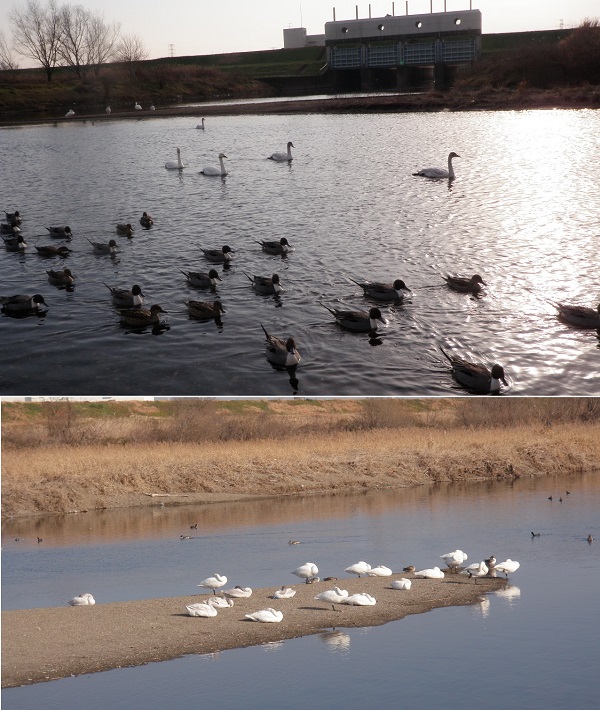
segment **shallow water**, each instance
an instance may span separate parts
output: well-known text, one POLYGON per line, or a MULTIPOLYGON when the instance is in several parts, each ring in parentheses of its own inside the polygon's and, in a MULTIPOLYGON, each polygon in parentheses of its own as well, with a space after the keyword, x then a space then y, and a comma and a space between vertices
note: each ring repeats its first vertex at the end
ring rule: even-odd
POLYGON ((192 593, 198 581, 217 569, 230 575, 231 582, 255 587, 294 583, 288 571, 310 558, 325 572, 343 576, 343 567, 361 558, 397 569, 407 562, 430 567, 446 552, 458 546, 467 551, 471 561, 493 554, 520 560, 521 566, 505 589, 472 606, 440 609, 375 628, 329 630, 306 638, 55 681, 3 691, 2 700, 13 708, 132 708, 184 708, 201 702, 203 707, 298 708, 307 706, 341 708, 391 704, 442 707, 452 697, 491 710, 508 707, 563 709, 594 707, 598 691, 596 602, 600 573, 599 475, 587 474, 580 477, 561 477, 504 483, 422 487, 405 491, 246 504, 246 516, 238 506, 210 506, 206 519, 200 507, 100 515, 70 516, 63 526, 56 520, 7 522, 3 527, 3 605, 7 608, 62 604, 75 593, 89 588, 100 602, 192 593), (190 520, 199 522, 198 539, 181 542, 177 537, 188 530, 190 520), (303 543, 290 547, 286 541, 293 536, 303 543), (591 545, 585 539, 590 531, 596 539, 591 545), (46 535, 39 546, 34 538, 46 535))
POLYGON ((0 251, 4 294, 42 292, 50 306, 46 317, 0 318, 3 339, 0 394, 45 395, 288 395, 297 390, 301 395, 445 395, 459 393, 438 348, 441 343, 459 355, 504 364, 514 395, 600 395, 598 332, 572 328, 557 320, 553 300, 593 305, 598 302, 599 181, 591 179, 600 154, 600 112, 583 110, 415 114, 243 116, 209 118, 206 131, 196 130, 197 118, 180 118, 74 123, 2 129, 4 175, 3 208, 24 213, 23 233, 30 246, 24 255, 0 251), (349 279, 390 281, 402 277, 413 292, 405 304, 382 307, 388 323, 379 338, 342 331, 319 303, 365 309, 372 305, 349 279), (227 244, 237 252, 216 293, 227 310, 222 327, 189 319, 183 301, 211 296, 188 286, 180 270, 207 270, 200 248, 227 244), (148 304, 158 303, 168 311, 166 327, 134 333, 120 326, 104 283, 121 287, 141 284, 148 304), (294 381, 265 362, 261 324, 276 335, 293 335, 303 356, 294 381), (71 225, 73 253, 64 261, 40 258, 32 245, 49 243, 44 226, 71 225), (441 165, 452 148, 461 155, 453 185, 416 178, 410 173, 428 164, 441 165), (108 241, 120 221, 131 221, 137 230, 132 240, 120 238, 118 259, 94 256, 86 239, 108 241), (482 274, 488 285, 483 298, 448 291, 440 276, 445 273, 482 274), (278 298, 255 295, 245 274, 280 275, 285 292, 278 298), (69 265, 77 279, 71 293, 48 285, 45 270, 69 265), (284 258, 264 254, 254 240, 287 238, 295 250, 284 258), (229 155, 227 179, 204 177, 198 169, 215 162, 219 150, 229 155), (276 164, 264 158, 290 140, 296 145, 293 164, 276 164), (190 166, 181 172, 163 169, 178 144, 190 166), (143 231, 136 221, 145 209, 157 220, 151 231, 143 231))

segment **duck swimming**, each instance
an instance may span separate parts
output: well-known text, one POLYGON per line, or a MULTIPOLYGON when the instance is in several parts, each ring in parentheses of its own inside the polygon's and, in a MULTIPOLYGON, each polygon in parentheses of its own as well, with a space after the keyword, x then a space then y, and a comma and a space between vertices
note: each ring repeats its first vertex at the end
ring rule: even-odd
POLYGON ((451 152, 448 156, 448 166, 447 170, 442 168, 428 168, 422 169, 415 173, 413 173, 413 176, 420 176, 432 179, 440 179, 447 178, 452 180, 455 178, 455 174, 452 163, 454 158, 461 158, 456 152, 451 152))
POLYGON ((229 263, 232 258, 232 254, 235 252, 228 245, 224 245, 221 249, 207 249, 201 248, 202 252, 207 260, 218 263, 229 263))
POLYGON ((71 251, 68 247, 63 245, 58 247, 51 245, 46 245, 42 246, 34 246, 40 256, 55 256, 66 257, 71 251))
POLYGON ((482 286, 488 285, 483 280, 481 276, 476 274, 469 278, 451 275, 447 275, 443 277, 447 285, 452 289, 457 291, 477 294, 482 291, 482 286))
POLYGON ((121 322, 124 325, 135 327, 143 327, 149 325, 155 325, 160 323, 160 313, 167 313, 159 304, 153 304, 150 309, 144 308, 135 308, 120 310, 121 322))
POLYGON ((54 285, 61 286, 68 286, 73 285, 75 279, 70 269, 66 268, 58 271, 53 270, 49 270, 45 273, 47 273, 49 282, 54 285))
POLYGON ((108 243, 104 243, 94 242, 88 239, 93 248, 93 253, 101 255, 113 255, 117 253, 117 244, 114 239, 110 239, 108 243))
POLYGON ((58 226, 56 227, 45 227, 49 231, 49 235, 54 238, 65 238, 69 239, 73 236, 70 226, 58 226))
POLYGON ((139 221, 141 226, 147 229, 149 229, 154 223, 154 222, 153 218, 144 211, 142 216, 139 221))
POLYGON ((447 354, 441 347, 441 351, 450 363, 453 377, 460 384, 473 393, 484 394, 493 394, 499 392, 502 384, 507 387, 508 385, 503 367, 498 364, 494 364, 490 370, 484 365, 469 362, 461 358, 447 354))
POLYGON ((365 296, 381 301, 399 301, 403 300, 406 292, 411 292, 403 280, 397 279, 391 284, 376 282, 358 282, 353 279, 350 279, 356 284, 363 289, 365 296))
POLYGON ((104 283, 111 293, 113 304, 118 308, 130 308, 140 306, 143 304, 143 299, 144 295, 139 285, 133 285, 130 290, 122 288, 111 287, 104 283))
POLYGON ((20 295, 0 297, 0 303, 2 306, 2 310, 8 313, 13 313, 31 311, 39 311, 44 306, 49 307, 42 295, 38 294, 30 295, 20 295))
POLYGON ((278 241, 265 241, 253 240, 262 246, 263 251, 270 254, 276 255, 280 255, 287 254, 291 247, 288 241, 284 236, 278 241))
POLYGON ((190 301, 185 302, 190 316, 203 320, 213 320, 220 321, 220 315, 225 313, 222 303, 218 300, 210 302, 190 300, 190 301))
POLYGON ((13 226, 21 224, 22 220, 19 210, 15 210, 13 213, 5 212, 5 217, 7 222, 13 226))
POLYGON ((378 322, 386 324, 379 308, 373 307, 367 312, 361 311, 334 309, 330 308, 319 302, 326 309, 334 316, 337 323, 342 327, 348 330, 356 332, 369 332, 376 331, 378 327, 378 322))
MULTIPOLYGON (((116 230, 117 234, 128 237, 133 237, 133 226, 129 223, 118 223, 116 226, 116 230)), ((152 218, 149 218, 151 221, 152 223, 152 218)))
POLYGON ((283 289, 278 275, 274 274, 270 277, 255 276, 250 276, 244 272, 245 276, 249 279, 257 293, 265 295, 279 294, 283 289))
POLYGON ((557 304, 558 312, 559 317, 570 324, 583 328, 591 328, 600 329, 600 304, 595 308, 562 304, 557 304))
POLYGON ((20 251, 24 251, 27 246, 27 244, 21 234, 17 234, 19 235, 8 237, 3 237, 4 245, 7 251, 17 252, 20 251))
POLYGON ((204 272, 189 272, 180 270, 186 277, 187 280, 190 285, 199 288, 215 288, 217 285, 216 281, 222 281, 218 273, 215 269, 211 269, 208 273, 204 272))
POLYGON ((269 334, 261 323, 261 325, 266 338, 266 357, 268 361, 277 366, 287 368, 296 366, 302 358, 296 347, 294 339, 290 337, 285 341, 279 337, 269 334))

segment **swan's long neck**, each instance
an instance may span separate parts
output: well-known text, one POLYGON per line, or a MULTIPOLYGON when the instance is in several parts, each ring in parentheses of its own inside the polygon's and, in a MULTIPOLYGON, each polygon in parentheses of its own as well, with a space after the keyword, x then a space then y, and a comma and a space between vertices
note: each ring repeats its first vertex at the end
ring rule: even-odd
POLYGON ((455 175, 452 164, 452 158, 450 155, 448 158, 448 174, 450 178, 454 178, 456 176, 455 175))
POLYGON ((287 147, 287 153, 288 159, 291 159, 292 157, 291 151, 291 147, 289 144, 287 147))
POLYGON ((183 164, 181 158, 181 152, 179 148, 177 148, 177 159, 179 168, 183 168, 183 164))
POLYGON ((225 175, 225 169, 222 156, 221 158, 220 156, 219 161, 220 161, 221 175, 225 175))

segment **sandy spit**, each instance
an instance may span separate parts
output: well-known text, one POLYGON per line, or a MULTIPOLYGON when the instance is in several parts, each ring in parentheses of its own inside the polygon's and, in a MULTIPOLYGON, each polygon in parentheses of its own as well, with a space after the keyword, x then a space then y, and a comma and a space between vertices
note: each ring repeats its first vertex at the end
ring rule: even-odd
POLYGON ((447 574, 443 580, 414 579, 410 573, 401 573, 385 578, 357 578, 289 585, 298 591, 292 599, 276 600, 270 598, 276 588, 254 590, 251 598, 235 600, 233 608, 220 610, 215 618, 197 618, 188 616, 184 606, 209 598, 205 595, 103 604, 98 599, 95 606, 50 608, 8 611, 2 613, 2 687, 13 687, 77 675, 171 659, 188 654, 203 654, 279 641, 343 628, 379 625, 440 607, 472 604, 480 601, 485 593, 505 587, 506 580, 498 578, 483 578, 476 582, 461 574, 447 574), (315 595, 335 585, 347 589, 349 593, 366 592, 377 598, 377 605, 367 607, 339 606, 335 612, 330 605, 314 599, 315 595), (243 615, 269 607, 281 610, 284 614, 282 623, 260 623, 246 620, 243 615), (398 591, 390 587, 391 579, 413 578, 411 591, 398 591))

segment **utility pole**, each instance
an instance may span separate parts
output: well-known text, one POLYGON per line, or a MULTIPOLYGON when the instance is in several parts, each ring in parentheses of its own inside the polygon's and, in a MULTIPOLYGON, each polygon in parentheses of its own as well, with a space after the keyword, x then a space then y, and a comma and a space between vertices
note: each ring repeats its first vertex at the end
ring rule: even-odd
POLYGON ((172 42, 168 45, 170 57, 173 58, 174 56, 174 52, 175 46, 172 42))

